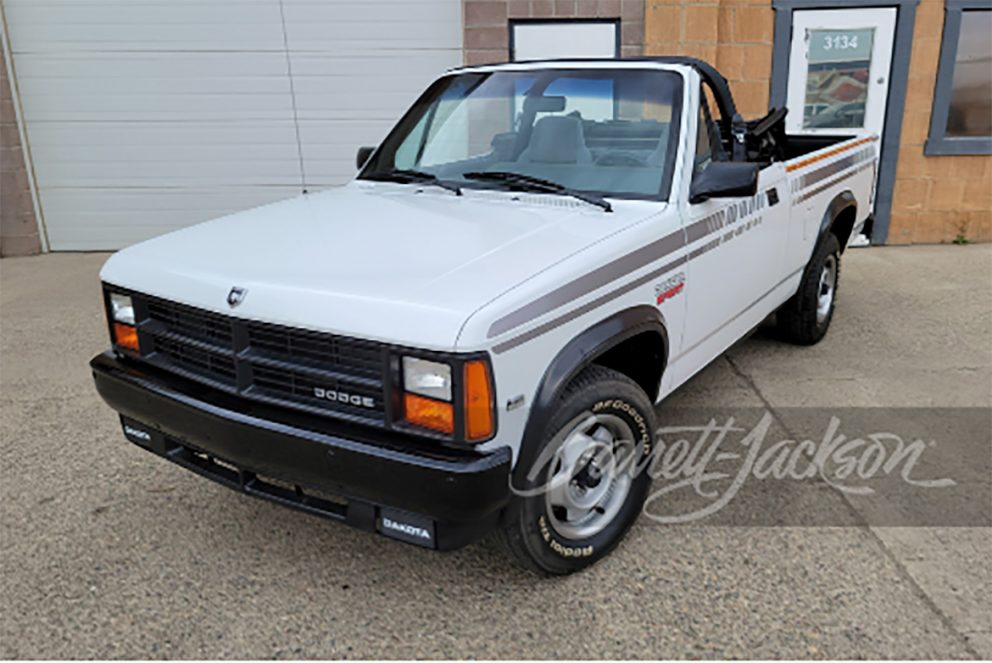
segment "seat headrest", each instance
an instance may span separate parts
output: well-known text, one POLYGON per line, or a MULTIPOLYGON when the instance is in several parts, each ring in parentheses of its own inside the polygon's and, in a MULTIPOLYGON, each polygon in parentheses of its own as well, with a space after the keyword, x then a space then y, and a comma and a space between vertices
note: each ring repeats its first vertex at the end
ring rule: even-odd
POLYGON ((572 116, 547 116, 540 119, 534 126, 528 146, 520 156, 520 160, 535 163, 553 163, 560 164, 591 163, 592 155, 585 143, 583 127, 580 118, 572 116))

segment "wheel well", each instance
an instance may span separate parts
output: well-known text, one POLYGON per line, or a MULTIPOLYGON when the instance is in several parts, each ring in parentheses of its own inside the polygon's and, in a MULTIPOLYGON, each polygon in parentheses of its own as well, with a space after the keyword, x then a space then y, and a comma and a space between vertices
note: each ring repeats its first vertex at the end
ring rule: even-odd
POLYGON ((844 251, 852 233, 856 218, 856 207, 850 206, 842 210, 833 221, 830 227, 830 232, 836 235, 839 241, 842 253, 844 251))
POLYGON ((647 394, 652 402, 657 398, 666 357, 665 341, 662 335, 656 331, 645 331, 622 341, 594 359, 592 363, 618 371, 635 381, 647 394))

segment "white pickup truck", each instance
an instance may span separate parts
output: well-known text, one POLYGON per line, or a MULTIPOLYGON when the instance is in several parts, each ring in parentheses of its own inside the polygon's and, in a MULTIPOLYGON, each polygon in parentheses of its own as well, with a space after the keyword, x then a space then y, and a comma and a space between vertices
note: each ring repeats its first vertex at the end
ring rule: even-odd
POLYGON ((99 393, 119 415, 129 441, 231 488, 433 550, 458 548, 495 529, 515 560, 540 574, 565 574, 589 565, 612 550, 637 518, 649 487, 658 403, 774 312, 785 340, 814 344, 826 333, 833 311, 842 251, 871 215, 878 138, 786 136, 782 108, 753 123, 740 119, 725 81, 710 65, 688 58, 530 62, 463 68, 445 74, 429 87, 376 149, 359 149, 359 175, 346 186, 243 212, 138 244, 112 256, 101 271, 112 349, 90 362, 99 393))

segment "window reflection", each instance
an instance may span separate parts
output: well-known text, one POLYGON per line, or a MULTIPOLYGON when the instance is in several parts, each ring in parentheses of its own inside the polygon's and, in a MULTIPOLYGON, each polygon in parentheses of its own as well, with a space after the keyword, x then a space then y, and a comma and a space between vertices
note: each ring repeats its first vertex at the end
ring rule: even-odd
POLYGON ((807 34, 809 49, 809 67, 806 87, 803 124, 803 128, 860 128, 864 126, 867 100, 874 29, 853 30, 810 30, 807 34))
POLYGON ((992 37, 992 11, 973 11, 963 11, 954 69, 946 130, 947 136, 964 137, 983 137, 992 136, 992 37))

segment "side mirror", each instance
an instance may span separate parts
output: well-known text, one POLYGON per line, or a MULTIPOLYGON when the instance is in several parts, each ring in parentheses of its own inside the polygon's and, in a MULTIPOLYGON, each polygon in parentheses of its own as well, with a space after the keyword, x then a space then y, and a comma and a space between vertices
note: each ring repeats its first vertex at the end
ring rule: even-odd
POLYGON ((759 168, 757 164, 745 162, 711 162, 703 171, 695 175, 690 188, 690 203, 696 204, 711 198, 742 197, 754 196, 757 192, 759 168))
POLYGON ((358 149, 356 157, 356 165, 357 169, 361 170, 375 151, 375 147, 363 146, 358 149))

